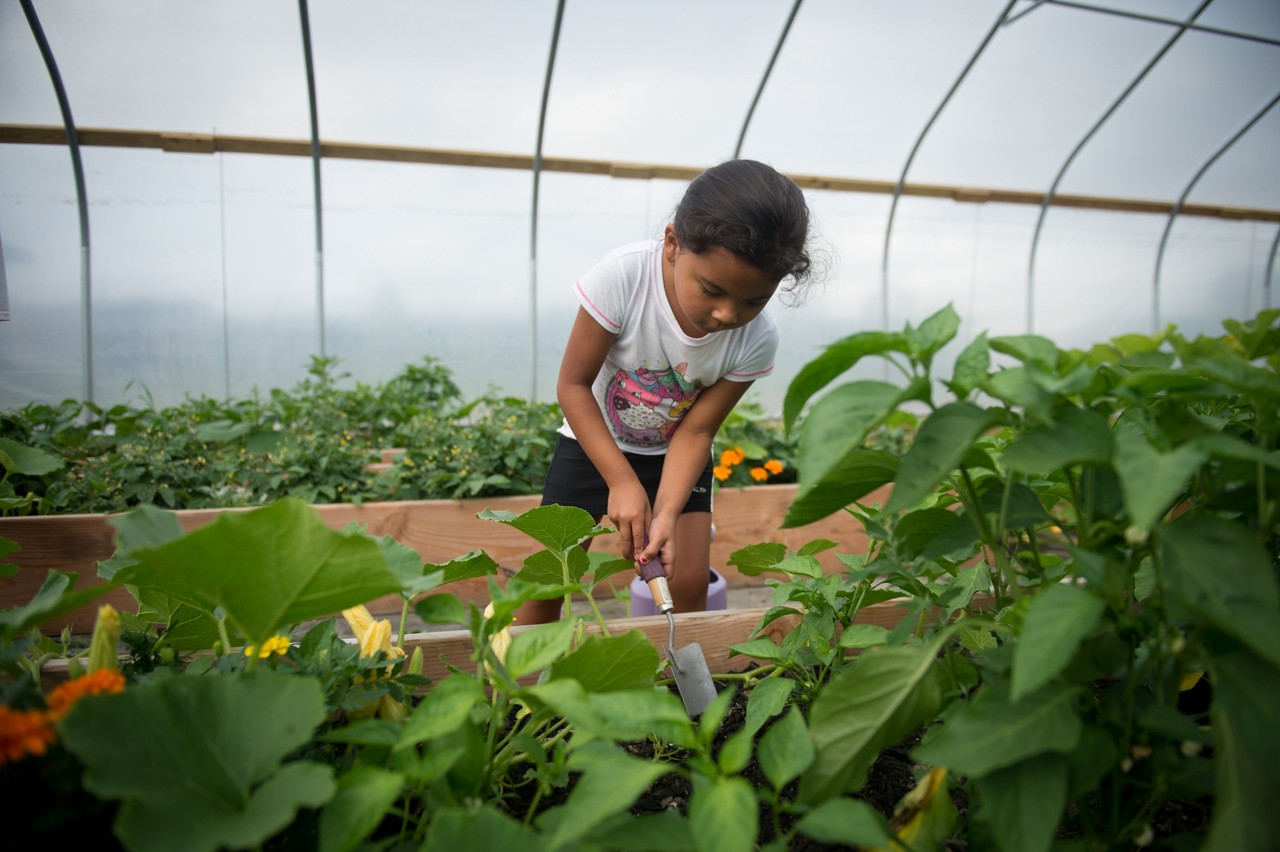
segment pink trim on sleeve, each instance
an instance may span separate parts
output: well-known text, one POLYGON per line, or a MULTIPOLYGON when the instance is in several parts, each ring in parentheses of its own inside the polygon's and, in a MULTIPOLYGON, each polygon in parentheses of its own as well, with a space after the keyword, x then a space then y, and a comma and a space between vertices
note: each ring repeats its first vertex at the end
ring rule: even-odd
POLYGON ((756 377, 770 373, 773 371, 775 365, 771 364, 766 368, 748 373, 732 371, 726 374, 726 376, 735 380, 741 380, 752 379, 756 377))
POLYGON ((582 303, 596 318, 601 324, 620 333, 622 327, 607 316, 594 304, 584 291, 580 282, 575 282, 575 288, 582 303))

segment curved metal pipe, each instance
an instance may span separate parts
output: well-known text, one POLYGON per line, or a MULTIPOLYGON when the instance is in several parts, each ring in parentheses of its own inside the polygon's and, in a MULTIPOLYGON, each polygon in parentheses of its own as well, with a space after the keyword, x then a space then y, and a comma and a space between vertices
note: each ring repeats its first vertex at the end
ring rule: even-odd
POLYGON ((1264 281, 1264 295, 1263 308, 1268 310, 1272 307, 1271 290, 1271 283, 1276 263, 1277 253, 1280 253, 1280 228, 1278 228, 1276 235, 1273 240, 1268 259, 1264 281))
POLYGON ((80 235, 81 301, 83 400, 94 402, 93 348, 91 284, 91 253, 87 193, 78 137, 69 102, 57 63, 34 8, 32 0, 21 0, 21 5, 48 71, 61 112, 72 162, 78 209, 80 235))
MULTIPOLYGON (((1067 8, 1171 26, 1182 26, 1182 21, 1120 9, 1104 7, 1068 0, 1038 0, 1036 6, 1019 14, 1016 18, 1028 13, 1044 3, 1067 8)), ((1280 39, 1216 27, 1201 25, 1190 25, 1189 29, 1207 34, 1275 46, 1280 46, 1280 39)))
POLYGON ((537 308, 537 238, 540 190, 540 178, 542 170, 542 152, 546 115, 553 72, 566 0, 558 0, 541 100, 532 171, 533 178, 530 245, 530 283, 529 287, 530 311, 530 400, 537 400, 537 366, 538 348, 537 331, 538 327, 537 308))
POLYGON ((300 27, 303 43, 309 107, 314 198, 315 234, 316 293, 319 357, 326 357, 326 336, 323 234, 321 165, 322 152, 319 134, 317 102, 307 0, 299 0, 300 27))
POLYGON ((905 163, 894 189, 887 224, 882 257, 881 291, 882 299, 882 328, 887 331, 889 327, 888 292, 888 269, 890 245, 897 205, 904 188, 907 175, 914 159, 925 137, 997 31, 1005 23, 1009 12, 1018 0, 1011 0, 1001 12, 963 69, 929 119, 916 140, 905 163))
POLYGON ((1033 235, 1028 266, 1026 328, 1028 335, 1034 332, 1035 272, 1039 243, 1048 209, 1064 176, 1080 152, 1180 38, 1194 21, 1213 0, 1204 0, 1195 11, 1163 45, 1087 132, 1077 143, 1063 163, 1043 199, 1033 235))
POLYGON ((752 118, 791 27, 803 0, 795 0, 755 94, 743 123, 733 154, 733 159, 738 159, 752 118))
MULTIPOLYGON (((1179 196, 1166 222, 1160 243, 1156 261, 1152 297, 1152 333, 1157 334, 1160 329, 1160 279, 1164 255, 1174 221, 1178 215, 1187 197, 1201 178, 1216 161, 1240 139, 1280 101, 1280 91, 1277 91, 1267 103, 1261 108, 1246 122, 1213 154, 1200 167, 1179 196)), ((1267 276, 1264 286, 1264 292, 1269 305, 1269 286, 1271 266, 1269 261, 1267 276)))

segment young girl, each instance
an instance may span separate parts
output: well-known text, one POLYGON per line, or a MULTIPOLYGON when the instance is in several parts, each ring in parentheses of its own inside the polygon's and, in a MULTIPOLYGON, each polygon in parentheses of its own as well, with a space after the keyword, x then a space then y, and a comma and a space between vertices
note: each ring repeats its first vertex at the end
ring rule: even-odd
MULTIPOLYGON (((785 278, 792 290, 807 279, 811 263, 807 248, 810 211, 797 184, 762 163, 735 159, 708 170, 691 182, 661 240, 625 245, 610 253, 575 284, 579 306, 556 384, 564 420, 547 476, 541 503, 577 506, 618 528, 622 555, 632 555, 639 566, 660 555, 678 613, 705 609, 709 578, 712 498, 712 442, 720 425, 754 381, 772 372, 778 340, 776 323, 766 307, 785 278)), ((562 600, 527 602, 518 615, 519 624, 541 623, 559 618, 562 600)))

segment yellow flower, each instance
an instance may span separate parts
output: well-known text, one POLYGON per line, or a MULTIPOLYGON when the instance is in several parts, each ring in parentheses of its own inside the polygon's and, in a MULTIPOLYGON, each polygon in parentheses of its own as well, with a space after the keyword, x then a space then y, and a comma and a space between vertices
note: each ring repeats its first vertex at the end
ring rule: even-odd
MULTIPOLYGON (((394 659, 407 656, 403 649, 391 644, 391 622, 386 619, 375 620, 365 606, 361 605, 341 612, 358 642, 361 658, 371 658, 380 652, 394 659)), ((375 714, 391 721, 401 721, 409 715, 409 708, 387 693, 351 712, 353 718, 365 718, 375 714)), ((389 677, 390 672, 383 672, 382 677, 389 677)))
POLYGON ((732 474, 732 470, 729 466, 720 465, 713 468, 713 474, 718 481, 725 481, 732 474))
POLYGON ((749 472, 752 478, 758 482, 763 482, 768 478, 769 472, 763 467, 753 467, 749 472))
POLYGON ((99 608, 91 639, 88 663, 89 673, 106 669, 118 669, 119 645, 121 629, 120 619, 117 611, 109 604, 104 604, 99 608))
MULTIPOLYGON (((499 662, 505 663, 505 658, 511 643, 510 624, 491 636, 489 640, 489 645, 494 655, 499 662)), ((489 619, 493 617, 495 610, 492 600, 484 609, 484 618, 489 619)), ((491 678, 495 674, 491 662, 486 658, 484 665, 491 678)))
POLYGON ((51 720, 46 713, 35 710, 27 711, 13 710, 6 706, 0 705, 0 766, 20 760, 29 755, 43 755, 55 739, 55 733, 50 724, 51 720))
POLYGON ((770 459, 764 463, 763 467, 769 472, 775 475, 781 474, 784 468, 783 464, 778 459, 770 459))
POLYGON ((66 681, 53 689, 46 698, 49 720, 53 722, 60 721, 70 710, 72 706, 86 695, 109 694, 121 692, 125 686, 125 677, 118 669, 100 669, 84 676, 66 681))
POLYGON ((260 659, 266 659, 273 654, 283 655, 288 652, 291 643, 289 636, 276 635, 264 642, 260 650, 254 645, 245 646, 244 652, 246 657, 252 657, 256 654, 260 659))

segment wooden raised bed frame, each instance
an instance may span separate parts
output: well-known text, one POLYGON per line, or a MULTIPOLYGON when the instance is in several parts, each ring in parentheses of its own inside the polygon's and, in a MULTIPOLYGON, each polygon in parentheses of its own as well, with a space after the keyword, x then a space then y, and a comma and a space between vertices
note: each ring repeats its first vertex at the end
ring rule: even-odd
MULTIPOLYGON (((539 496, 323 505, 314 506, 331 528, 338 529, 353 521, 367 526, 370 535, 388 535, 418 551, 425 562, 440 564, 480 548, 505 568, 517 569, 539 546, 531 539, 507 525, 478 520, 475 515, 486 508, 522 512, 539 504, 539 496)), ((21 569, 13 578, 0 578, 0 610, 26 604, 36 594, 50 569, 78 574, 77 589, 98 584, 97 563, 110 557, 116 548, 109 514, 0 518, 0 537, 16 542, 21 549, 6 557, 21 569)), ((727 564, 732 552, 746 545, 769 541, 780 542, 794 549, 817 537, 837 541, 840 553, 866 553, 866 533, 852 517, 841 512, 806 527, 784 530, 778 528, 796 492, 796 485, 762 485, 739 489, 720 489, 715 496, 715 538, 712 544, 712 565, 732 589, 762 585, 761 579, 746 577, 727 564)), ((126 590, 118 589, 97 602, 47 624, 43 628, 53 636, 68 624, 76 634, 90 632, 98 603, 109 602, 121 610, 132 611, 136 604, 126 590)), ((481 605, 488 601, 487 583, 482 579, 451 584, 442 590, 481 605)), ((225 510, 209 509, 176 512, 186 532, 208 525, 225 510)), ((376 615, 400 615, 403 599, 394 595, 370 602, 369 609, 376 615)), ((841 572, 843 568, 830 550, 820 557, 828 572, 841 572)), ((592 547, 617 553, 617 536, 603 536, 592 547)), ((885 495, 871 495, 868 499, 884 501, 885 495)))

